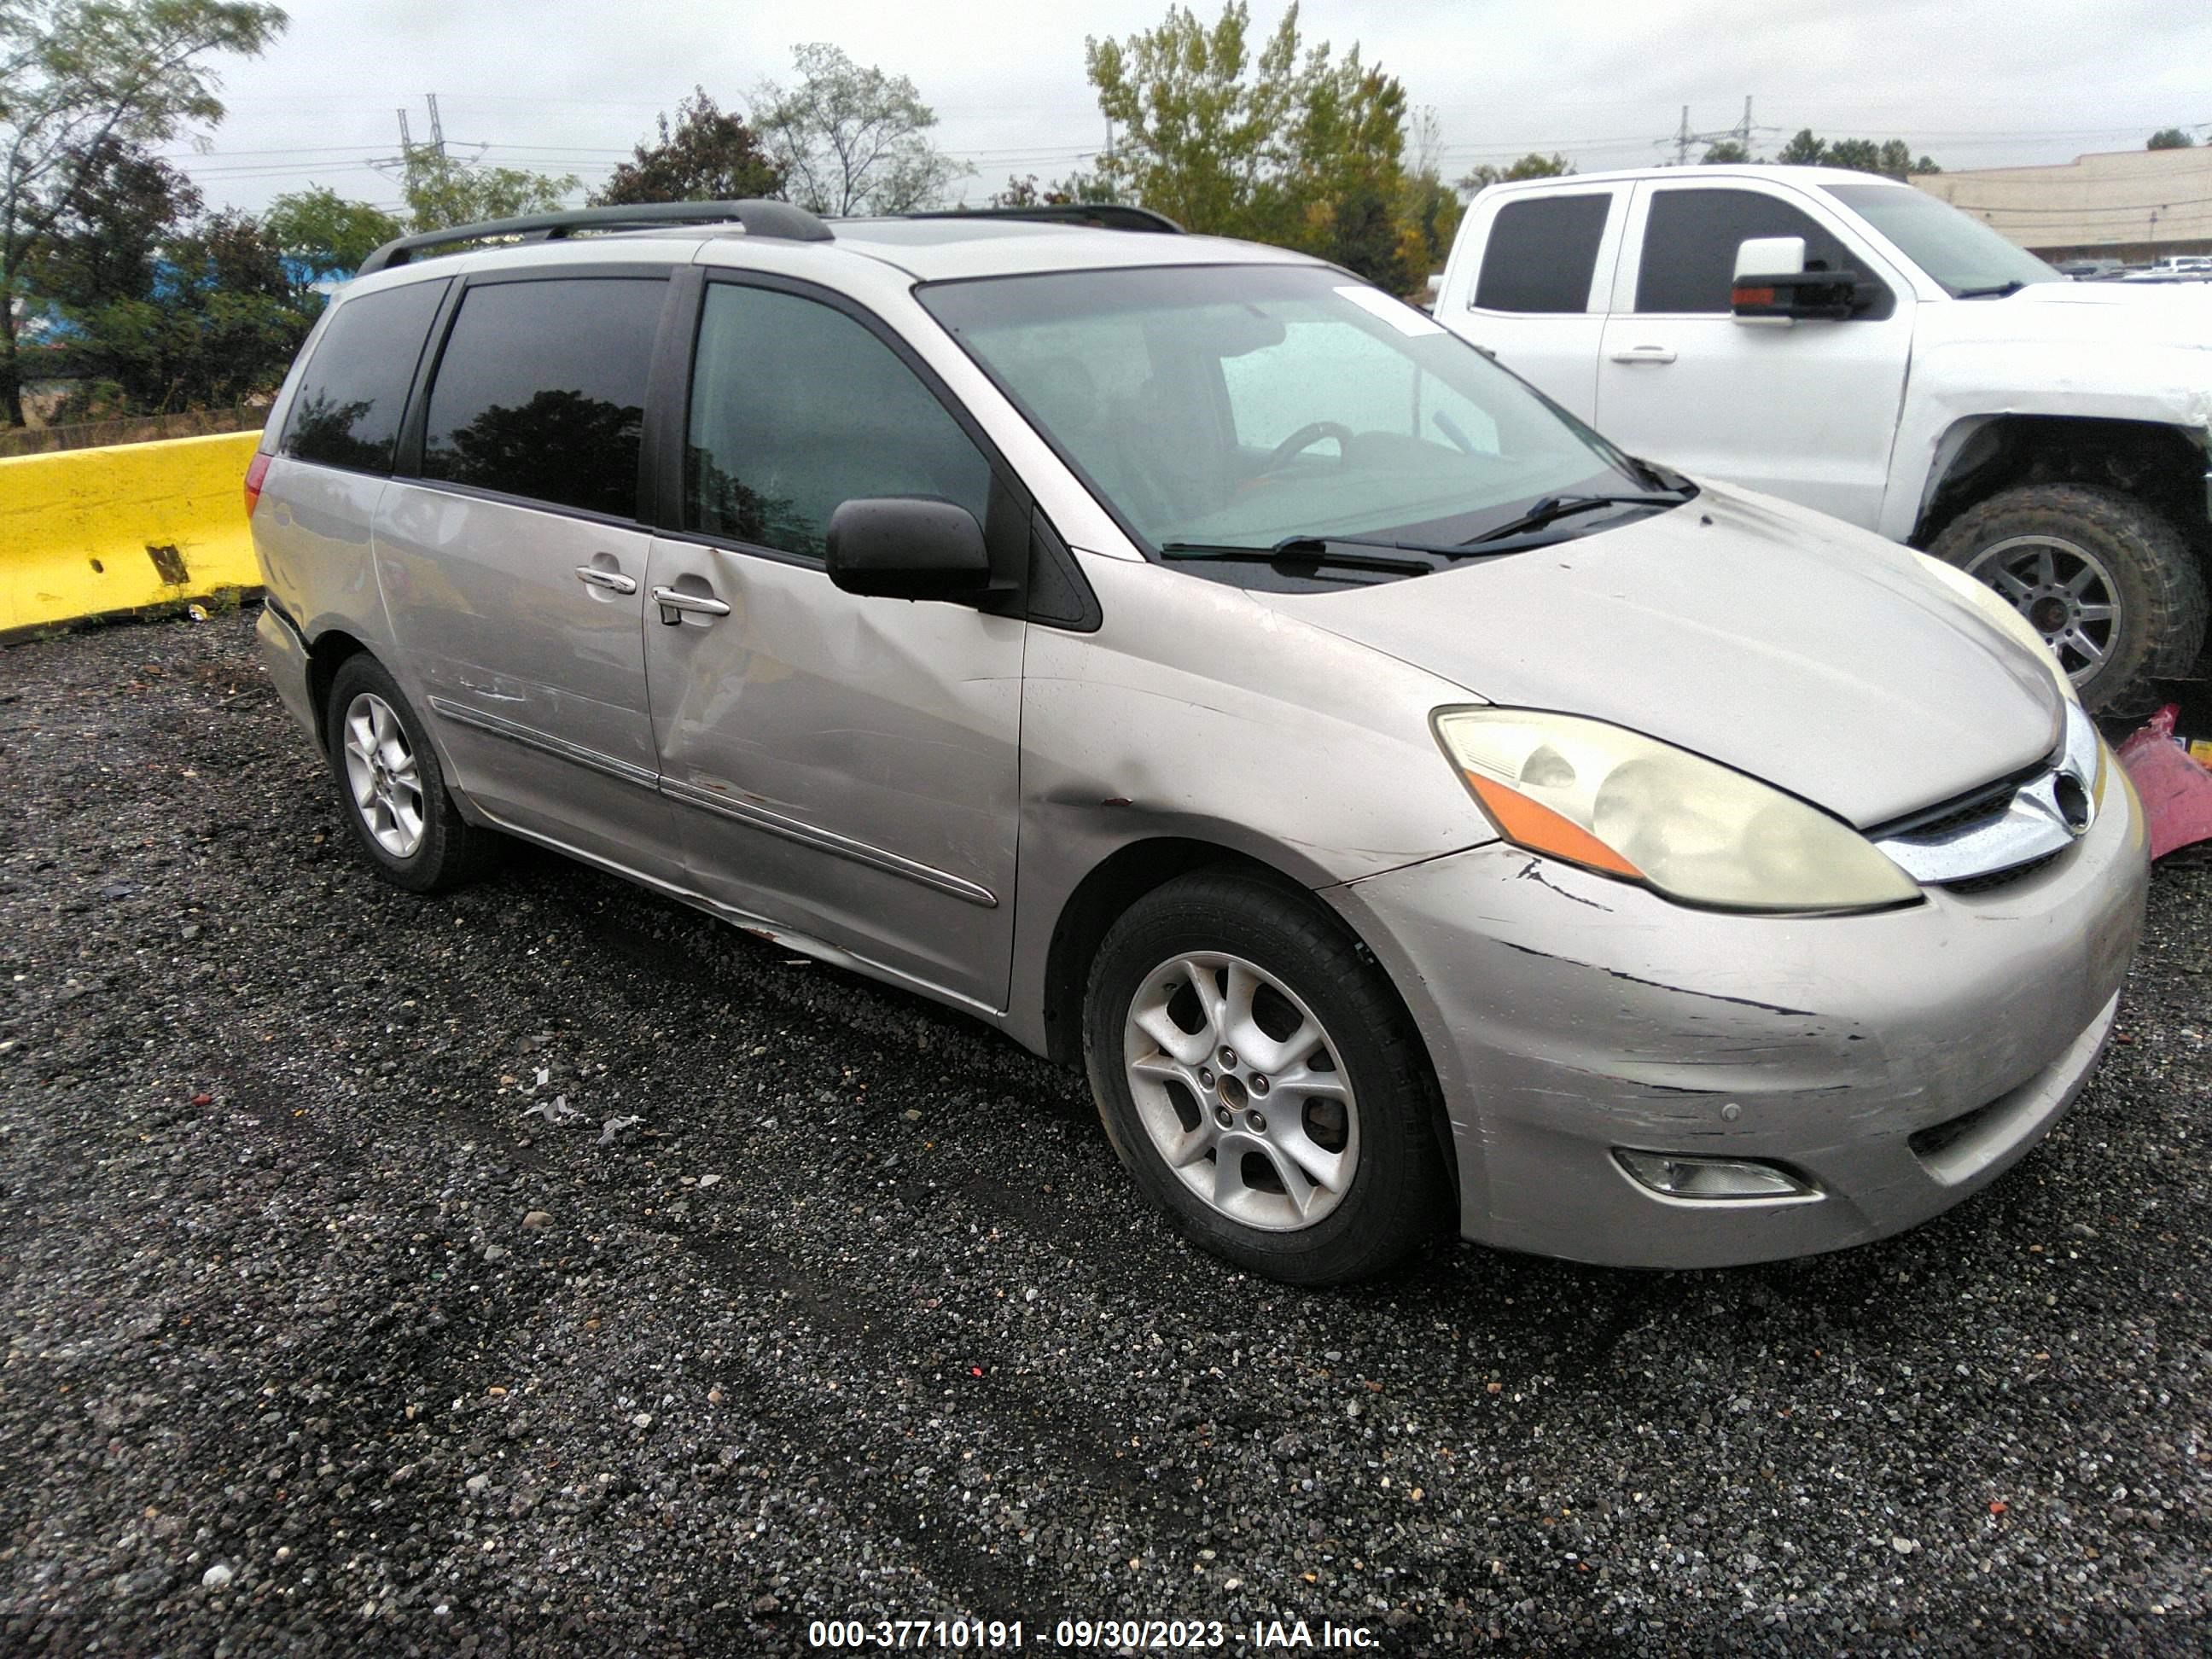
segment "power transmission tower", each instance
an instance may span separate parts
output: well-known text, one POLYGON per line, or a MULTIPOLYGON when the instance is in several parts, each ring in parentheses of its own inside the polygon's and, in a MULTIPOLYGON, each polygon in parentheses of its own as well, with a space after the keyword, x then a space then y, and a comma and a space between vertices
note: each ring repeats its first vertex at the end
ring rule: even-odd
POLYGON ((1741 120, 1731 128, 1710 131, 1692 131, 1689 124, 1689 106, 1684 106, 1679 127, 1674 135, 1654 142, 1656 147, 1663 149, 1671 145, 1675 150, 1674 166, 1686 166, 1691 150, 1697 146, 1708 146, 1725 142, 1735 143, 1747 158, 1752 157, 1754 136, 1762 132, 1779 130, 1753 126, 1752 97, 1747 94, 1741 120))

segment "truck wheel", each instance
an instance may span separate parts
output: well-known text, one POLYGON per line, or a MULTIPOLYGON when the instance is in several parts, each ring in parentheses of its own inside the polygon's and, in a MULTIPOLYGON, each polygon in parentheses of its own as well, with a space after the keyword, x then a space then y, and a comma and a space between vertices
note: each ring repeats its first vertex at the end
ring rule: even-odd
POLYGON ((2013 603, 2045 639, 2089 708, 2119 714, 2144 713, 2157 699, 2154 679, 2188 673, 2204 640, 2208 606, 2205 575, 2193 550, 2180 531, 2150 506, 2115 491, 2074 483, 2039 483, 2008 489, 1977 504, 1954 520, 1936 539, 1929 552, 1984 581, 2013 603))
POLYGON ((1450 1191, 1433 1131, 1433 1081, 1419 1041, 1379 969, 1340 928, 1302 896, 1243 874, 1202 872, 1176 879, 1140 899, 1109 931, 1091 969, 1085 1012, 1085 1064, 1109 1140, 1140 1188, 1191 1240, 1255 1273, 1307 1285, 1341 1283, 1385 1271, 1443 1225, 1450 1191))

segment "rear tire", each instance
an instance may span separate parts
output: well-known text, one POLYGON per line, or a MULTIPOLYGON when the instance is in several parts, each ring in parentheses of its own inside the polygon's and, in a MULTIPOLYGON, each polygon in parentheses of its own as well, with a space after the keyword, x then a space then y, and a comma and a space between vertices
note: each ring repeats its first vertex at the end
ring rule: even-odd
POLYGON ((1437 1092, 1426 1054, 1393 989, 1372 958, 1305 896, 1242 872, 1200 872, 1177 878, 1139 899, 1108 932, 1092 966, 1085 1006, 1085 1064, 1109 1140, 1140 1188, 1193 1241, 1252 1273, 1303 1285, 1340 1284, 1384 1272, 1440 1230, 1450 1214, 1450 1184, 1435 1135, 1437 1092))
POLYGON ((2073 483, 2039 483, 2005 490, 1966 510, 1936 538, 1930 554, 1969 572, 2014 603, 2052 646, 2089 708, 2122 714, 2146 712, 2160 700, 2154 681, 2190 672, 2205 638, 2208 607, 2205 573, 2195 550, 2181 532, 2151 506, 2113 490, 2073 483))
POLYGON ((438 757, 412 707, 383 665, 365 653, 347 659, 333 678, 325 709, 325 747, 341 817, 377 873, 395 885, 421 895, 449 890, 479 874, 494 845, 495 834, 466 823, 445 786, 438 757))

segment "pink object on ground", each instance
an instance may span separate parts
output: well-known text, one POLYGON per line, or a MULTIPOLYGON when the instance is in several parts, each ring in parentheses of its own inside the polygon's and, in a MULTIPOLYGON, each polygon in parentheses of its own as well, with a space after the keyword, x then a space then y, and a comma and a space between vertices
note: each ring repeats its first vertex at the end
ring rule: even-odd
POLYGON ((2154 860, 2176 849, 2212 838, 2212 773, 2194 762, 2173 739, 2179 705, 2167 704, 2120 744, 2117 753, 2142 799, 2148 826, 2150 855, 2154 860))

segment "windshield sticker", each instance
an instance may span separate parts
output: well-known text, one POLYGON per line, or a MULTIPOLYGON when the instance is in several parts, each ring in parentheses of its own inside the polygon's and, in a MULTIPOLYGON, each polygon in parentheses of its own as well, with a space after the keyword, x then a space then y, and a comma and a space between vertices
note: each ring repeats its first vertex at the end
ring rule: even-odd
POLYGON ((1334 291, 1392 325, 1401 333, 1411 337, 1445 332, 1441 325, 1417 310, 1370 286, 1340 285, 1334 291))

